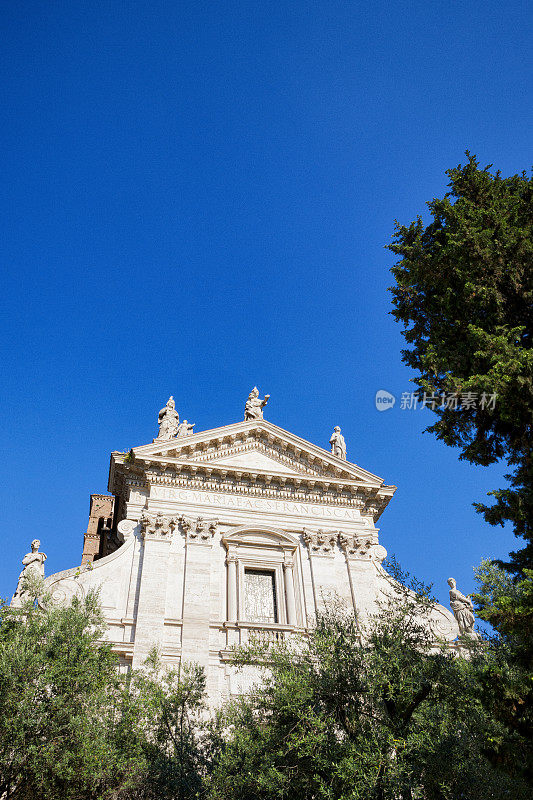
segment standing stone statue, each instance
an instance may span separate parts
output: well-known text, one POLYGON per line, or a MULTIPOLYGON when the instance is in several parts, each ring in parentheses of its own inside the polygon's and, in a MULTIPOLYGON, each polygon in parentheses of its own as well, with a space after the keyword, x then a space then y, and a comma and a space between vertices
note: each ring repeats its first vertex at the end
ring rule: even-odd
POLYGON ((338 426, 336 426, 332 435, 330 439, 331 449, 331 453, 335 456, 343 460, 346 460, 346 446, 344 438, 341 432, 341 428, 338 426))
POLYGON ((459 627, 460 634, 477 640, 478 636, 474 630, 475 619, 473 611, 473 604, 471 598, 462 594, 456 587, 456 580, 450 577, 447 582, 450 587, 450 605, 459 627))
POLYGON ((193 430, 195 423, 190 424, 185 418, 178 427, 177 432, 177 437, 179 438, 193 434, 193 430))
POLYGON ((262 401, 259 397, 259 391, 257 387, 254 387, 250 393, 245 405, 244 421, 263 418, 263 409, 271 396, 267 394, 262 401))
POLYGON ((166 441, 175 437, 177 433, 179 424, 179 415, 175 408, 175 402, 172 395, 167 402, 166 406, 160 410, 158 417, 159 431, 156 441, 166 441))
POLYGON ((26 587, 26 580, 34 578, 44 579, 44 562, 48 557, 43 553, 39 553, 40 541, 35 538, 31 543, 31 552, 25 555, 22 560, 23 568, 18 579, 18 583, 10 604, 13 607, 21 607, 25 600, 29 599, 26 587))

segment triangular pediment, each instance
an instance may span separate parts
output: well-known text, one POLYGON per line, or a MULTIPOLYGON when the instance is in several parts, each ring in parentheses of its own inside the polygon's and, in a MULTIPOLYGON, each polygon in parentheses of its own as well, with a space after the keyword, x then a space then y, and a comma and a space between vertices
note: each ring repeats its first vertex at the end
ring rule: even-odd
POLYGON ((285 474, 300 475, 304 473, 304 469, 299 469, 292 465, 283 464, 276 460, 270 455, 256 448, 252 447, 251 449, 231 455, 225 454, 205 460, 212 464, 216 464, 218 467, 241 468, 245 470, 256 470, 269 472, 277 474, 285 474))
POLYGON ((315 477, 348 480, 374 487, 382 486, 383 482, 381 478, 348 461, 344 461, 334 456, 329 452, 264 420, 258 420, 238 423, 163 442, 156 440, 151 444, 133 448, 132 453, 136 459, 167 462, 189 463, 195 466, 210 464, 215 467, 236 471, 255 471, 278 475, 315 477))

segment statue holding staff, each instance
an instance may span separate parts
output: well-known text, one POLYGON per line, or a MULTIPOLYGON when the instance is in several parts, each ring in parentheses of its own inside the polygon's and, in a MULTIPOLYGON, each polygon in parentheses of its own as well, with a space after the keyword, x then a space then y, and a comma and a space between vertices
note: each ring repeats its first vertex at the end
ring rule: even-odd
POLYGON ((336 426, 332 435, 330 439, 331 449, 331 453, 335 456, 343 460, 346 460, 346 444, 343 436, 341 433, 341 428, 338 426, 336 426))

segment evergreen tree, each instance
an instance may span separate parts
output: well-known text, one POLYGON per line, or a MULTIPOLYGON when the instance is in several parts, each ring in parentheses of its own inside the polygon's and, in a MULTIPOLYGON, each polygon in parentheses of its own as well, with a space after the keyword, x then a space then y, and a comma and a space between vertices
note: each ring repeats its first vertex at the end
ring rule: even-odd
POLYGON ((533 567, 533 467, 532 448, 533 418, 533 179, 524 174, 506 178, 479 167, 476 157, 467 153, 468 163, 446 172, 450 179, 448 194, 427 204, 433 220, 425 227, 420 216, 408 226, 397 224, 390 250, 401 258, 392 270, 397 284, 391 289, 395 308, 392 313, 403 326, 408 349, 403 351, 403 361, 417 372, 414 381, 438 420, 428 428, 447 444, 461 448, 460 458, 485 466, 504 458, 510 466, 509 487, 491 492, 496 501, 490 505, 479 503, 475 505, 491 525, 511 522, 517 536, 526 538, 526 547, 511 555, 510 568, 519 572, 524 567, 533 567), (443 406, 441 397, 456 397, 443 406))

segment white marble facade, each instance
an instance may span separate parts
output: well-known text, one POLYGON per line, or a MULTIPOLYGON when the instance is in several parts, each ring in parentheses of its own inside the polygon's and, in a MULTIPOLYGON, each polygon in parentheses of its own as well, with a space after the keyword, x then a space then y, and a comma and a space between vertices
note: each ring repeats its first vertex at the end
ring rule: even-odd
MULTIPOLYGON (((123 543, 115 552, 87 566, 52 575, 45 580, 53 602, 60 604, 99 586, 110 639, 124 669, 140 666, 153 646, 157 645, 165 662, 174 665, 187 661, 199 662, 206 669, 209 700, 214 707, 226 697, 245 689, 254 672, 238 673, 229 662, 229 647, 247 640, 251 633, 274 641, 310 626, 318 610, 335 596, 355 609, 361 620, 376 611, 379 599, 397 596, 397 585, 381 566, 387 551, 379 544, 377 522, 396 489, 377 476, 260 418, 134 448, 130 453, 112 453, 108 489, 117 497, 118 533, 123 543)), ((458 635, 457 622, 446 608, 436 605, 430 622, 436 634, 451 641, 458 635)))

